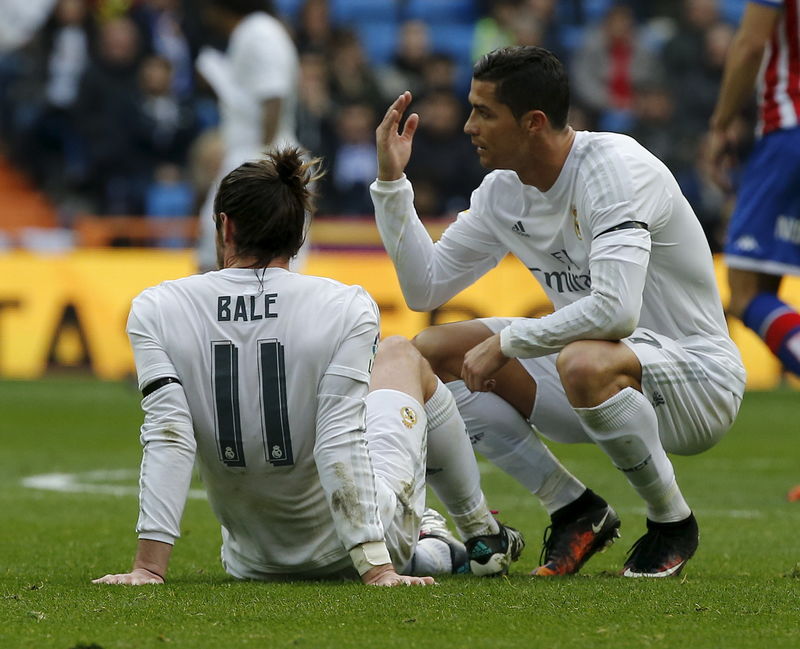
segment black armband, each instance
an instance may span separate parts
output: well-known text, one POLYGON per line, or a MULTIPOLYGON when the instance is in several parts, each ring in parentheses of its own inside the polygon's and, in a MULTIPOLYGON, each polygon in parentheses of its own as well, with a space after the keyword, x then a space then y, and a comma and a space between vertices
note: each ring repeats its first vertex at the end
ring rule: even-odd
POLYGON ((593 238, 595 239, 609 233, 616 231, 628 229, 640 229, 649 230, 648 224, 644 222, 638 221, 628 221, 612 227, 600 233, 593 238))
POLYGON ((142 389, 142 393, 143 397, 146 397, 157 390, 170 384, 175 383, 182 385, 181 381, 174 377, 165 377, 156 380, 152 382, 147 385, 142 389))

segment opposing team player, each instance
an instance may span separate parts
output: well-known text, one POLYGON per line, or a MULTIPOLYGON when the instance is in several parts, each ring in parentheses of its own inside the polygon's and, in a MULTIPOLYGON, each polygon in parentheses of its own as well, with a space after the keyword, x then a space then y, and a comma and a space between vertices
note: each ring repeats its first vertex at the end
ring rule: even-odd
MULTIPOLYGON (((725 252, 731 296, 728 310, 761 337, 787 370, 800 377, 800 312, 777 296, 784 275, 800 275, 800 94, 800 2, 796 0, 759 0, 747 2, 741 22, 728 54, 718 102, 710 121, 710 155, 716 166, 716 176, 723 188, 730 189, 731 152, 736 148, 737 133, 732 126, 744 105, 750 101, 757 85, 759 110, 756 132, 757 142, 742 176, 736 208, 729 223, 725 252)), ((799 487, 789 492, 789 500, 800 500, 799 487)))
POLYGON ((394 337, 380 344, 370 389, 370 375, 378 332, 378 308, 363 289, 287 271, 288 262, 303 243, 305 214, 312 207, 308 184, 315 178, 312 164, 303 162, 297 149, 288 149, 240 166, 223 179, 214 206, 221 270, 161 284, 142 293, 134 300, 127 328, 135 355, 144 412, 138 551, 131 572, 102 577, 96 582, 114 584, 162 583, 179 527, 195 459, 223 533, 222 562, 228 574, 245 579, 359 577, 368 585, 431 584, 432 578, 400 574, 407 566, 417 574, 469 570, 481 574, 501 574, 523 549, 520 533, 497 523, 486 506, 472 449, 451 395, 410 342, 394 337), (448 508, 467 548, 451 535, 436 512, 424 512, 426 459, 433 472, 430 483, 448 508))
POLYGON ((730 220, 725 251, 731 295, 729 310, 760 336, 788 370, 800 376, 800 313, 776 296, 784 274, 800 275, 800 73, 800 2, 796 0, 760 0, 747 3, 743 18, 728 55, 719 99, 711 120, 711 154, 720 170, 730 162, 728 155, 736 142, 730 128, 742 108, 752 97, 757 81, 759 88, 759 117, 756 134, 758 139, 742 177, 736 208, 730 220))
POLYGON ((405 92, 391 105, 377 131, 379 178, 371 187, 380 234, 396 268, 407 303, 417 311, 436 308, 493 268, 509 251, 522 261, 552 300, 556 312, 540 318, 483 319, 428 328, 416 338, 417 345, 451 389, 477 449, 537 494, 552 518, 538 575, 574 574, 594 552, 615 539, 620 521, 613 508, 566 471, 532 431, 529 422, 546 437, 559 442, 592 442, 600 446, 647 504, 647 531, 633 546, 622 571, 628 577, 677 575, 698 547, 698 525, 677 484, 668 453, 695 454, 712 447, 731 426, 741 401, 745 377, 740 355, 729 337, 715 281, 711 255, 699 223, 667 167, 626 135, 574 131, 567 123, 569 88, 561 63, 548 51, 535 47, 513 47, 489 53, 475 65, 469 100, 473 108, 464 129, 490 173, 473 194, 470 206, 434 245, 414 212, 412 187, 402 173, 409 159, 418 116, 411 114, 400 132, 400 121, 412 98, 405 92))

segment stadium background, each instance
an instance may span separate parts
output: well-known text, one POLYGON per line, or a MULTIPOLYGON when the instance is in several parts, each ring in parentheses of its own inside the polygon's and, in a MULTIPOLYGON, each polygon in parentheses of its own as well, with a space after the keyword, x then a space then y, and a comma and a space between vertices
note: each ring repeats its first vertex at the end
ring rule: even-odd
MULTIPOLYGON (((699 216, 713 249, 718 251, 732 200, 710 184, 705 151, 705 129, 718 89, 725 52, 744 4, 743 0, 687 0, 683 2, 616 3, 606 0, 281 0, 274 6, 295 39, 301 58, 297 133, 302 144, 326 159, 330 172, 321 189, 320 215, 313 227, 306 271, 364 285, 381 305, 384 334, 413 335, 427 324, 488 315, 538 315, 551 307, 525 269, 509 258, 479 283, 431 315, 408 311, 370 218, 369 184, 375 176, 373 130, 388 101, 403 89, 412 88, 422 123, 408 174, 417 189, 417 208, 434 236, 464 207, 483 173, 462 130, 471 64, 482 52, 510 43, 541 44, 557 52, 566 63, 573 83, 572 123, 578 128, 621 131, 634 136, 670 166, 699 216)), ((134 370, 123 328, 131 298, 146 286, 195 272, 191 246, 198 228, 195 215, 211 181, 219 152, 216 100, 192 68, 201 45, 225 46, 202 22, 199 0, 37 0, 7 6, 0 36, 0 377, 33 379, 50 372, 90 373, 104 379, 123 379, 134 370), (72 66, 58 65, 59 37, 67 24, 83 33, 86 56, 72 66)), ((800 384, 782 371, 758 338, 732 319, 731 331, 745 358, 751 390, 800 384)), ((800 303, 800 280, 790 278, 782 291, 789 302, 800 303)), ((724 267, 717 260, 720 286, 725 297, 724 267)), ((748 130, 748 115, 742 116, 741 129, 748 130)))
MULTIPOLYGON (((107 589, 91 584, 89 579, 128 567, 135 542, 141 393, 125 378, 133 370, 124 327, 131 298, 144 287, 194 271, 191 241, 197 230, 196 207, 214 173, 216 102, 191 74, 148 98, 190 119, 160 143, 136 138, 130 114, 96 112, 97 100, 68 109, 70 93, 49 74, 58 25, 50 19, 56 0, 0 0, 0 477, 0 558, 0 647, 12 649, 103 649, 316 647, 401 649, 433 645, 440 649, 597 648, 797 649, 799 636, 800 570, 796 541, 800 510, 785 494, 797 481, 797 384, 785 378, 763 344, 734 319, 729 324, 748 365, 750 388, 780 388, 748 393, 733 429, 717 447, 694 458, 673 457, 676 471, 702 526, 701 549, 678 581, 615 579, 630 543, 643 531, 645 513, 635 492, 595 445, 553 445, 558 459, 609 500, 624 519, 623 539, 569 580, 533 580, 526 574, 538 564, 538 543, 549 517, 517 482, 485 461, 480 463, 482 484, 494 510, 525 534, 529 547, 506 579, 443 577, 437 589, 367 589, 355 584, 246 584, 229 579, 219 564, 219 527, 196 481, 181 524, 183 537, 171 563, 168 584, 152 589, 107 589)), ((572 119, 575 126, 629 131, 667 162, 676 174, 716 250, 731 202, 707 182, 703 145, 707 120, 718 89, 722 59, 744 0, 654 0, 631 3, 618 14, 616 56, 636 65, 619 66, 613 93, 596 85, 592 65, 602 61, 602 24, 611 0, 529 0, 503 4, 464 0, 285 0, 276 3, 296 37, 302 60, 300 131, 303 143, 326 156, 332 168, 306 271, 364 284, 382 306, 383 332, 413 334, 429 322, 487 314, 539 314, 550 308, 528 273, 512 258, 434 315, 408 312, 371 221, 367 185, 372 179, 374 121, 394 93, 411 86, 426 128, 418 131, 413 165, 408 170, 417 190, 417 207, 434 236, 466 202, 482 171, 460 127, 473 54, 504 42, 542 42, 567 60, 576 91, 572 119)), ((145 51, 154 52, 152 20, 177 18, 194 51, 210 37, 199 24, 199 2, 186 0, 183 19, 175 0, 58 0, 91 9, 91 19, 79 21, 88 34, 129 15, 145 51)), ((143 96, 137 89, 144 54, 137 53, 116 77, 134 115, 143 96)), ((65 75, 79 78, 99 60, 95 34, 91 59, 65 75)), ((797 278, 784 287, 786 299, 800 304, 797 278)), ((724 269, 718 264, 718 278, 725 297, 724 269)))

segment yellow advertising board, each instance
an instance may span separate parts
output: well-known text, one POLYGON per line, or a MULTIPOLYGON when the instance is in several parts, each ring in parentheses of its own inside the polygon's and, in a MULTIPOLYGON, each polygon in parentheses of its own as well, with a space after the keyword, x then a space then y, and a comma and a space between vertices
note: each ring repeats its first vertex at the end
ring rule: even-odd
MULTIPOLYGON (((0 255, 0 376, 8 378, 36 378, 53 369, 85 366, 102 379, 121 379, 134 373, 133 360, 125 333, 125 324, 131 300, 145 287, 192 273, 195 268, 191 251, 86 249, 59 256, 43 256, 21 251, 0 255)), ((510 257, 475 284, 433 313, 415 313, 406 307, 390 261, 383 252, 314 252, 309 256, 306 272, 364 286, 381 307, 383 336, 398 334, 411 337, 428 325, 485 316, 537 316, 552 310, 548 300, 526 268, 510 257)), ((760 340, 736 320, 730 320, 731 333, 742 352, 748 372, 749 389, 771 389, 784 381, 779 365, 760 340)), ((800 278, 788 278, 781 294, 791 303, 800 305, 800 278)), ((727 298, 724 267, 716 262, 724 302, 727 298)), ((800 382, 789 380, 794 387, 800 387, 800 382)))

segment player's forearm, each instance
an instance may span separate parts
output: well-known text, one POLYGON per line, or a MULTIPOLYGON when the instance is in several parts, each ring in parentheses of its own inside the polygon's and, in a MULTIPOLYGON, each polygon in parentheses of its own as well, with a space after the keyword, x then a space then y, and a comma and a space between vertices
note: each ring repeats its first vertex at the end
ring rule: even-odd
POLYGON ((167 572, 169 562, 173 546, 163 542, 144 539, 140 539, 138 543, 137 550, 133 565, 133 570, 146 570, 164 579, 167 572))
POLYGON ((434 252, 434 244, 417 215, 413 203, 413 190, 404 175, 399 180, 389 181, 377 180, 370 188, 375 209, 376 223, 384 246, 395 267, 404 296, 410 308, 420 311, 437 305, 432 305, 430 268, 434 252))
POLYGON ((140 511, 137 529, 140 538, 171 543, 180 536, 180 522, 190 486, 196 448, 191 419, 182 385, 173 383, 159 389, 143 399, 142 406, 145 412, 145 419, 141 431, 143 454, 140 476, 140 511))
POLYGON ((765 45, 750 38, 745 34, 739 33, 731 46, 726 62, 723 80, 718 101, 710 121, 711 130, 726 130, 753 95, 757 75, 760 67, 765 45))
POLYGON ((336 532, 345 548, 351 548, 364 543, 384 540, 384 531, 379 512, 374 472, 364 436, 365 406, 364 401, 368 383, 339 376, 326 376, 321 383, 317 400, 316 440, 314 448, 314 457, 321 485, 326 494, 336 532))
POLYGON ((548 315, 538 319, 518 319, 501 331, 500 339, 502 352, 507 356, 522 358, 538 357, 558 352, 569 343, 580 340, 618 340, 631 334, 637 325, 642 303, 642 295, 646 278, 646 265, 618 262, 600 263, 593 265, 592 272, 593 289, 591 294, 548 315))
POLYGON ((444 249, 441 241, 435 244, 417 215, 413 203, 413 191, 410 183, 404 178, 394 181, 376 181, 370 188, 375 209, 376 223, 385 248, 394 265, 405 300, 410 309, 417 311, 428 311, 439 307, 473 282, 490 268, 493 264, 482 259, 478 263, 464 262, 449 250, 444 249))
POLYGON ((194 460, 194 452, 171 441, 153 440, 145 446, 140 473, 140 507, 136 530, 140 538, 169 543, 180 537, 180 523, 189 490, 194 460))
POLYGON ((270 146, 273 144, 278 131, 280 117, 283 100, 279 97, 266 99, 262 104, 262 117, 263 145, 270 146))

